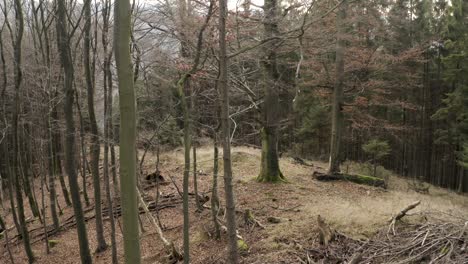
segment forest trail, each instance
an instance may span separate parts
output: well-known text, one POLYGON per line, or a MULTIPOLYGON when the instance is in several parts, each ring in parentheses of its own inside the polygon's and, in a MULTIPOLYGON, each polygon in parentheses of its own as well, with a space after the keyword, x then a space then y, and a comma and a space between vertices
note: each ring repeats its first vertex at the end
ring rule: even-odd
MULTIPOLYGON (((232 147, 232 158, 237 206, 239 231, 248 246, 248 250, 242 254, 242 263, 296 263, 298 254, 305 248, 317 247, 318 241, 316 222, 319 213, 332 228, 353 238, 365 238, 374 234, 378 229, 388 226, 389 219, 403 208, 417 200, 421 200, 421 205, 411 212, 413 216, 405 218, 405 221, 417 220, 420 212, 432 212, 449 218, 453 216, 468 219, 468 196, 431 186, 429 194, 420 194, 411 190, 407 191, 407 180, 391 175, 388 190, 346 182, 320 182, 313 179, 312 174, 314 170, 323 171, 327 164, 316 161, 305 161, 314 167, 296 164, 291 157, 281 157, 280 166, 289 183, 275 184, 256 183, 255 178, 259 172, 260 150, 248 147, 232 147), (263 227, 251 227, 244 224, 243 214, 247 209, 251 211, 256 219, 263 227)), ((224 244, 210 238, 211 224, 210 210, 195 212, 195 201, 191 199, 191 263, 219 263, 225 254, 224 244)), ((58 240, 58 244, 51 250, 51 255, 46 255, 44 243, 40 241, 33 244, 39 263, 75 263, 79 256, 76 238, 76 229, 72 228, 61 232, 48 239, 58 240)), ((182 243, 181 233, 183 221, 181 213, 183 204, 179 203, 172 207, 160 211, 160 219, 166 235, 175 241, 179 247, 182 243)), ((169 176, 174 179, 180 189, 182 185, 183 159, 182 148, 160 154, 160 169, 163 176, 170 182, 169 176)), ((150 221, 144 215, 142 218, 146 232, 142 234, 141 243, 144 263, 155 263, 163 253, 163 247, 157 238, 150 221)), ((208 195, 211 184, 213 168, 213 151, 211 146, 198 148, 197 163, 199 174, 199 191, 208 195)), ((150 173, 154 171, 156 159, 154 153, 147 153, 143 172, 150 173)), ((112 253, 108 250, 99 254, 93 254, 95 263, 110 263, 112 253)), ((90 220, 87 225, 91 249, 96 248, 95 227, 94 221, 90 220)), ((26 258, 20 243, 12 247, 18 263, 26 263, 26 258)), ((161 186, 162 195, 178 195, 173 183, 161 186)), ((123 259, 122 237, 118 228, 117 237, 119 258, 123 259)), ((223 202, 224 198, 222 175, 219 175, 219 196, 223 202)), ((72 208, 65 208, 61 220, 69 218, 72 213, 72 208)), ((8 260, 6 249, 2 247, 1 264, 8 260)), ((29 230, 40 226, 37 220, 28 225, 29 230)), ((106 237, 109 243, 109 222, 105 221, 106 237)), ((40 184, 36 182, 36 196, 40 197, 40 184)), ((146 194, 154 197, 156 189, 150 189, 146 194)), ((93 210, 86 210, 88 216, 93 214, 93 210)), ((10 213, 6 220, 12 224, 10 213)), ((30 214, 30 209, 26 208, 27 218, 30 214)), ((222 159, 219 166, 222 173, 222 159)), ((52 219, 46 219, 50 225, 52 219)))

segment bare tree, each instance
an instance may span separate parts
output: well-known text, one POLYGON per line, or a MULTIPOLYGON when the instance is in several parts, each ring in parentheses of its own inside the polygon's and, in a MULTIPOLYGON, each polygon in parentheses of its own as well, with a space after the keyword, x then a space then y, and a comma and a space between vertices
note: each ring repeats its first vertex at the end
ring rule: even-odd
POLYGON ((236 218, 234 193, 232 179, 231 150, 231 139, 229 113, 229 102, 228 79, 228 64, 226 42, 226 30, 227 8, 227 0, 219 0, 219 81, 218 83, 221 94, 221 121, 222 131, 223 153, 224 180, 227 221, 228 243, 228 263, 233 264, 238 263, 237 241, 236 218))
POLYGON ((83 263, 92 263, 92 259, 90 253, 87 234, 79 191, 75 161, 75 129, 73 113, 74 89, 73 90, 74 74, 74 68, 71 54, 70 41, 70 34, 67 28, 68 23, 65 0, 57 0, 57 18, 56 22, 57 32, 57 43, 61 61, 64 72, 64 90, 65 96, 64 109, 66 125, 65 152, 65 166, 68 176, 71 195, 75 217, 77 227, 81 261, 83 263))
POLYGON ((336 59, 335 63, 336 71, 336 75, 335 84, 333 92, 332 115, 331 146, 330 144, 330 155, 328 173, 332 174, 340 172, 340 153, 343 125, 344 123, 342 109, 343 100, 344 72, 344 56, 345 42, 344 37, 346 24, 345 24, 347 4, 347 0, 344 0, 339 8, 336 20, 337 33, 336 52, 336 59))

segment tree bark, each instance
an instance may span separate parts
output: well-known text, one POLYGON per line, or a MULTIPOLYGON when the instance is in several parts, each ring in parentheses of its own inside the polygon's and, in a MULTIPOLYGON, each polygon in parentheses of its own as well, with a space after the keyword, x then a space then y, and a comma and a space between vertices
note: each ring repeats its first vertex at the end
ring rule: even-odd
POLYGON ((339 8, 336 20, 337 31, 336 54, 336 59, 335 63, 336 67, 336 76, 335 85, 333 93, 332 112, 332 119, 331 138, 330 153, 328 173, 332 174, 340 172, 341 154, 342 131, 344 124, 342 109, 343 98, 344 74, 344 58, 345 42, 344 38, 346 22, 345 24, 347 4, 347 0, 344 0, 341 4, 339 8))
POLYGON ((18 128, 19 127, 20 109, 20 93, 22 81, 22 41, 24 29, 24 20, 21 0, 14 0, 14 6, 16 22, 16 32, 15 39, 12 38, 14 50, 14 78, 15 92, 14 99, 13 122, 13 166, 13 176, 16 195, 19 225, 22 238, 26 253, 29 263, 34 263, 35 258, 31 248, 29 234, 25 218, 22 191, 21 193, 20 152, 19 154, 21 143, 18 128))
POLYGON ((136 189, 136 104, 133 82, 133 75, 129 48, 130 44, 131 14, 129 0, 116 0, 115 4, 114 17, 115 21, 114 32, 114 46, 117 69, 120 104, 120 175, 121 198, 123 211, 123 229, 124 243, 125 263, 139 264, 141 262, 138 223, 138 205, 136 189))
POLYGON ((57 0, 57 42, 62 66, 64 70, 64 90, 65 94, 64 109, 66 125, 65 156, 65 166, 68 176, 71 195, 77 228, 78 237, 81 261, 84 264, 92 263, 92 259, 90 253, 87 234, 79 191, 75 161, 75 130, 73 110, 74 92, 73 86, 74 74, 73 64, 70 47, 70 37, 68 33, 67 26, 66 7, 65 0, 57 0))
MULTIPOLYGON (((280 169, 279 163, 278 150, 279 104, 280 75, 278 71, 276 46, 279 41, 270 41, 264 46, 265 53, 261 61, 263 76, 263 86, 265 98, 262 114, 262 124, 261 135, 262 141, 261 164, 260 173, 256 179, 260 182, 280 182, 286 180, 280 169)), ((265 18, 263 23, 264 29, 264 38, 267 39, 273 38, 279 35, 278 24, 278 4, 277 0, 264 0, 264 8, 265 18)))
POLYGON ((94 87, 91 69, 91 62, 90 58, 91 52, 91 0, 86 0, 84 4, 84 16, 85 20, 84 35, 84 67, 86 79, 87 95, 88 108, 91 131, 90 154, 91 152, 91 170, 93 179, 94 199, 95 217, 97 245, 96 252, 101 252, 105 250, 107 246, 104 236, 102 215, 101 202, 101 191, 99 169, 100 148, 98 127, 95 114, 94 103, 94 87))
POLYGON ((218 81, 221 99, 221 122, 222 130, 223 152, 224 182, 226 206, 227 225, 228 245, 228 252, 227 263, 233 264, 238 263, 237 234, 235 204, 234 193, 232 180, 231 151, 230 133, 229 106, 228 73, 228 65, 226 41, 226 22, 228 14, 227 9, 227 0, 219 0, 219 73, 219 83, 218 81))

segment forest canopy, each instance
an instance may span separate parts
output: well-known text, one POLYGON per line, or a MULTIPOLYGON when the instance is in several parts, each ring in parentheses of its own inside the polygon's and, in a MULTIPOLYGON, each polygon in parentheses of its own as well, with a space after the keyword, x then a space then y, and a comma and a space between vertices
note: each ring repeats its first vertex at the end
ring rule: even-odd
MULTIPOLYGON (((81 263, 95 263, 96 254, 111 251, 112 256, 104 262, 141 263, 140 236, 146 229, 142 215, 147 215, 147 223, 157 236, 169 262, 202 263, 191 251, 194 219, 203 214, 213 228, 209 238, 218 239, 226 235, 225 263, 239 263, 250 248, 239 227, 239 221, 252 229, 265 227, 242 201, 249 197, 243 186, 280 186, 298 183, 293 164, 302 167, 309 178, 322 184, 332 181, 368 185, 362 188, 393 188, 393 177, 407 181, 409 188, 420 194, 428 194, 430 186, 451 190, 462 195, 468 193, 468 0, 160 0, 145 1, 133 0, 3 0, 0 4, 0 194, 0 228, 6 232, 5 247, 9 250, 0 259, 15 261, 9 245, 18 242, 24 245, 25 262, 38 261, 32 246, 39 238, 45 241, 47 252, 62 245, 52 237, 69 228, 76 228, 81 263), (180 207, 178 237, 167 231, 160 209, 180 207), (240 176, 238 168, 248 168, 240 176), (245 214, 239 218, 240 206, 245 214), (38 235, 30 229, 44 232, 38 235)), ((320 242, 327 247, 333 237, 319 214, 320 242)), ((340 237, 360 250, 365 245, 340 237)), ((268 222, 285 220, 262 215, 268 222)), ((264 195, 268 187, 254 187, 264 195)), ((351 256, 343 255, 341 261, 350 261, 351 256)))

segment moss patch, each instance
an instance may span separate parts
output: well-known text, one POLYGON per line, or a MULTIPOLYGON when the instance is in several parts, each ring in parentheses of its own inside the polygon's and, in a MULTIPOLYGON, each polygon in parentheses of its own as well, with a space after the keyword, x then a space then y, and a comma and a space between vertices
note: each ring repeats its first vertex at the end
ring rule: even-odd
POLYGON ((244 240, 240 239, 237 240, 237 245, 239 252, 247 252, 249 250, 249 246, 248 245, 244 240))

